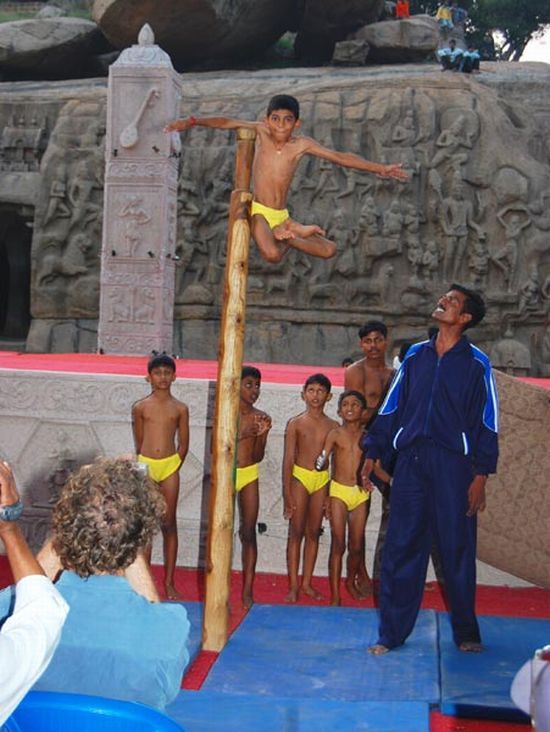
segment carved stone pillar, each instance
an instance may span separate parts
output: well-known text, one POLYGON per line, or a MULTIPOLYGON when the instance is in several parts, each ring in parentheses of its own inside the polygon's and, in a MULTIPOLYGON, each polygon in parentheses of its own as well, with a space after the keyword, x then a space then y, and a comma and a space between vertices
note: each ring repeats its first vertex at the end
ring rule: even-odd
POLYGON ((152 350, 172 352, 175 269, 175 253, 179 138, 177 134, 168 135, 163 132, 164 125, 178 115, 182 85, 167 54, 155 44, 152 29, 146 24, 139 33, 138 44, 126 49, 109 69, 104 216, 101 260, 100 307, 98 346, 101 352, 116 354, 146 354, 152 350))

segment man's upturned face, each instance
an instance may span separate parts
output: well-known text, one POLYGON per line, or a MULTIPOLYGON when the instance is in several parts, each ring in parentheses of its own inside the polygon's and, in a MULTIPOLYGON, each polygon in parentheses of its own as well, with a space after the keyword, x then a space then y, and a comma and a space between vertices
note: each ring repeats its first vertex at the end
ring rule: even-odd
POLYGON ((378 360, 384 357, 387 345, 387 341, 383 334, 378 331, 371 331, 361 339, 360 344, 361 349, 367 359, 373 359, 378 360))
POLYGON ((440 323, 445 323, 449 325, 462 324, 463 328, 472 316, 468 313, 464 312, 464 307, 466 296, 461 292, 457 290, 451 290, 439 298, 437 305, 431 316, 440 323))

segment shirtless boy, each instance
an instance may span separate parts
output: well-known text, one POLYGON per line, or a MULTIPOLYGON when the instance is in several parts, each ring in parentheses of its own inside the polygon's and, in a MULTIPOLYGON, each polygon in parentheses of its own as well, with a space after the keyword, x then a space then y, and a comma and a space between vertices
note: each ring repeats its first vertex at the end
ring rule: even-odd
POLYGON ((253 603, 253 586, 257 557, 256 525, 259 508, 259 464, 264 456, 268 433, 271 427, 271 418, 264 412, 254 407, 260 393, 261 373, 257 368, 250 366, 243 366, 241 378, 239 418, 239 427, 237 451, 237 465, 235 487, 237 492, 240 515, 240 536, 242 547, 243 584, 242 597, 243 608, 249 609, 253 603))
MULTIPOLYGON (((360 392, 364 395, 367 407, 363 419, 367 426, 373 421, 384 398, 394 374, 394 369, 386 365, 387 327, 380 321, 373 320, 367 322, 359 330, 360 347, 364 354, 363 358, 350 365, 346 370, 344 376, 344 386, 346 390, 355 390, 360 392)), ((356 581, 358 591, 364 596, 371 594, 372 590, 372 584, 365 565, 364 554, 356 581)), ((383 503, 382 511, 381 534, 385 531, 389 509, 389 494, 382 489, 383 503)), ((370 502, 367 506, 367 520, 370 510, 370 502)))
POLYGON ((372 173, 380 177, 406 181, 409 177, 399 164, 384 165, 372 162, 352 153, 334 151, 305 136, 293 136, 301 125, 299 103, 294 97, 287 95, 277 95, 269 101, 266 118, 259 122, 255 122, 223 117, 186 118, 173 121, 164 127, 164 132, 183 131, 195 126, 224 129, 246 128, 256 130, 255 152, 252 171, 254 194, 251 210, 251 233, 263 257, 270 262, 279 262, 291 247, 317 257, 329 258, 335 255, 336 245, 324 237, 324 232, 318 225, 302 225, 292 219, 286 207, 289 190, 298 164, 305 155, 311 155, 342 166, 372 173))
MULTIPOLYGON (((179 471, 188 452, 189 440, 189 416, 188 407, 171 394, 171 386, 176 377, 176 368, 175 361, 165 353, 152 357, 148 364, 148 374, 147 378, 152 390, 150 395, 134 403, 132 410, 132 423, 135 446, 138 461, 147 464, 150 478, 158 484, 166 502, 166 512, 162 527, 164 550, 165 588, 167 599, 172 600, 182 599, 174 585, 174 574, 178 550, 178 540, 176 514, 179 492, 179 471)), ((150 562, 151 546, 147 554, 150 562)))
MULTIPOLYGON (((342 559, 346 546, 346 526, 348 526, 348 546, 346 587, 353 599, 362 599, 363 595, 358 592, 355 581, 364 552, 364 535, 370 495, 362 486, 359 476, 363 454, 360 444, 364 432, 363 417, 366 401, 362 393, 347 389, 339 396, 338 413, 342 420, 342 425, 331 430, 327 436, 323 449, 316 463, 318 469, 322 469, 332 453, 332 477, 329 490, 329 515, 331 526, 331 544, 329 562, 329 573, 331 593, 331 605, 340 605, 340 583, 342 568, 342 559)), ((373 472, 380 478, 389 482, 390 478, 377 462, 373 472)))
POLYGON ((287 548, 287 563, 289 582, 289 592, 285 601, 293 603, 297 601, 299 592, 298 574, 302 541, 305 537, 303 556, 303 571, 301 591, 318 601, 323 596, 313 588, 311 582, 318 551, 319 537, 328 491, 329 470, 316 471, 314 462, 322 449, 328 432, 339 424, 324 413, 325 404, 331 399, 331 381, 323 374, 318 373, 308 377, 301 394, 306 406, 305 411, 289 420, 286 431, 283 464, 283 484, 284 518, 290 521, 287 548))

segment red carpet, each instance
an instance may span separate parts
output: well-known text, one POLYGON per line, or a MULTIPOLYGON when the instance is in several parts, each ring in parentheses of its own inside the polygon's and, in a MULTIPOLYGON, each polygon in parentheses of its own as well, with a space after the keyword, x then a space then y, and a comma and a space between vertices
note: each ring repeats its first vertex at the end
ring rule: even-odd
MULTIPOLYGON (((516 588, 497 586, 479 586, 477 592, 477 611, 480 614, 550 619, 550 589, 534 588, 516 588)), ((523 732, 530 729, 530 725, 460 719, 431 712, 431 732, 523 732)), ((282 604, 287 591, 287 578, 281 575, 257 574, 255 585, 255 598, 258 603, 282 604)), ((195 569, 177 568, 176 573, 176 584, 184 599, 190 601, 200 601, 204 599, 204 575, 195 569)), ((199 690, 217 658, 218 653, 202 651, 187 670, 182 683, 184 689, 199 690)), ((230 599, 230 632, 234 631, 246 614, 240 604, 241 572, 232 572, 230 599)), ((444 611, 445 606, 440 588, 437 583, 427 583, 422 607, 444 611)), ((11 576, 5 555, 0 557, 0 588, 10 584, 11 576)), ((373 600, 355 601, 343 589, 342 597, 343 605, 351 607, 374 607, 373 600)), ((315 585, 327 598, 329 594, 328 578, 316 578, 315 585)), ((154 565, 153 572, 158 589, 162 592, 162 568, 154 565)), ((304 605, 322 604, 302 596, 297 604, 304 605)))
MULTIPOLYGON (((0 369, 80 373, 145 376, 148 358, 135 356, 118 356, 94 354, 35 354, 6 351, 0 351, 0 369)), ((336 387, 343 386, 344 368, 336 367, 289 364, 270 364, 253 362, 261 371, 264 382, 290 384, 303 384, 307 377, 318 370, 324 372, 336 387)), ((177 375, 182 378, 215 380, 217 376, 217 362, 182 359, 177 359, 177 375)), ((521 380, 550 390, 550 378, 544 379, 526 377, 521 380)))

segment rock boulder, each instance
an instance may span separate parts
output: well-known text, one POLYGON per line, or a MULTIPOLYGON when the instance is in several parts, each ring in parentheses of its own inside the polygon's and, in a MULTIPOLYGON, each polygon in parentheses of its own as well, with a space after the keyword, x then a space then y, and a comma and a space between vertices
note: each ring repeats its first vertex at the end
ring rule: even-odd
POLYGON ((93 7, 93 16, 107 38, 116 48, 123 48, 134 44, 141 28, 146 22, 153 28, 156 41, 170 56, 177 69, 182 70, 190 65, 195 66, 207 65, 218 66, 232 60, 249 59, 255 55, 260 55, 288 29, 295 4, 294 0, 194 0, 95 0, 93 7))
POLYGON ((57 18, 38 18, 0 24, 0 74, 5 77, 20 76, 27 78, 75 78, 82 74, 90 53, 100 52, 104 44, 102 36, 95 23, 84 19, 59 17, 57 18))
POLYGON ((374 23, 361 28, 349 37, 355 40, 364 40, 370 45, 369 59, 377 63, 414 62, 419 62, 433 55, 438 45, 439 35, 437 23, 434 18, 426 15, 417 15, 407 19, 399 20, 391 20, 374 23))

